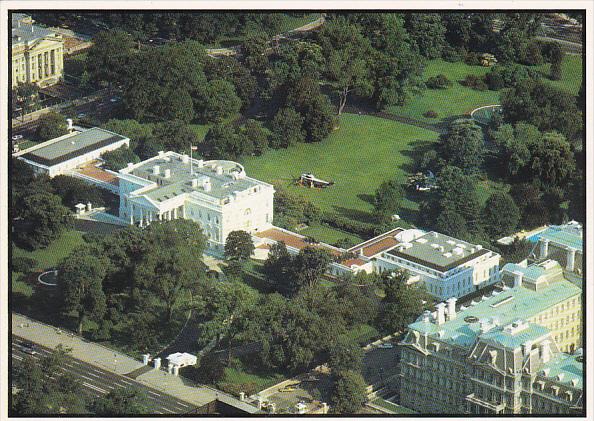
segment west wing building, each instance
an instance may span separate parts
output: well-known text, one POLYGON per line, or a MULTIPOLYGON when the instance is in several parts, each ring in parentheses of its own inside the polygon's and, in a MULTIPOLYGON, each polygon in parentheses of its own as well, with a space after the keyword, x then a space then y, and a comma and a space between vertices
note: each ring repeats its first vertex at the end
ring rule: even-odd
POLYGON ((580 356, 567 354, 561 351, 572 351, 581 345, 581 289, 564 278, 561 266, 555 261, 546 261, 534 266, 505 265, 503 280, 513 282, 501 291, 495 291, 467 307, 456 308, 456 299, 438 304, 435 312, 425 312, 416 322, 409 325, 408 331, 401 344, 401 404, 422 413, 477 414, 557 414, 580 413, 582 406, 583 367, 580 356))
POLYGON ((388 271, 398 269, 405 269, 412 275, 424 283, 428 292, 435 297, 442 300, 452 297, 461 297, 500 281, 499 268, 500 255, 481 246, 473 244, 436 232, 425 233, 418 230, 408 230, 408 232, 414 231, 413 235, 397 245, 375 257, 374 265, 377 271, 388 271))
POLYGON ((47 141, 12 155, 30 165, 36 174, 46 174, 50 177, 72 173, 74 169, 99 158, 103 153, 117 149, 125 145, 129 146, 129 139, 107 130, 96 127, 84 130, 74 130, 70 133, 47 141))
POLYGON ((13 12, 11 24, 12 87, 25 83, 35 83, 41 86, 48 86, 56 83, 63 78, 63 41, 61 36, 48 29, 33 24, 31 18, 23 14, 13 12))
POLYGON ((274 187, 271 185, 246 176, 243 166, 235 162, 220 160, 204 161, 190 158, 189 156, 169 151, 136 164, 131 164, 119 171, 120 217, 134 224, 144 226, 158 220, 170 220, 180 218, 192 219, 201 225, 208 240, 210 250, 222 253, 227 235, 232 231, 241 230, 254 234, 272 228, 274 187))

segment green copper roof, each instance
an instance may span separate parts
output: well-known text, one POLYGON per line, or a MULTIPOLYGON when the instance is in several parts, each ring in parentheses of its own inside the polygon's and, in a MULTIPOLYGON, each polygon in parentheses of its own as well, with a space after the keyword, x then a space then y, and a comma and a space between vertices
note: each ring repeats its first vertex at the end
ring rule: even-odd
POLYGON ((409 329, 418 331, 422 334, 440 334, 440 340, 449 342, 464 347, 470 347, 480 334, 480 325, 479 321, 496 317, 498 326, 506 325, 519 319, 527 319, 566 299, 581 294, 581 289, 563 278, 538 291, 531 290, 522 286, 513 288, 508 288, 477 303, 465 309, 461 309, 457 312, 456 319, 438 325, 431 321, 427 322, 420 320, 409 325, 409 329))
POLYGON ((542 366, 542 370, 549 369, 546 377, 551 378, 556 378, 559 374, 563 373, 563 378, 556 382, 565 383, 581 390, 583 386, 583 362, 579 362, 577 356, 563 353, 559 353, 549 362, 542 366), (571 383, 572 378, 578 380, 577 384, 574 386, 571 383))
POLYGON ((527 341, 535 341, 550 332, 550 330, 537 324, 529 323, 527 328, 516 333, 515 334, 507 332, 500 328, 490 331, 480 335, 481 339, 484 339, 496 342, 506 348, 515 349, 519 347, 527 341))
POLYGON ((564 246, 573 248, 582 251, 583 247, 583 236, 581 227, 578 227, 574 225, 563 225, 561 226, 551 226, 539 234, 540 239, 541 238, 547 239, 554 243, 560 244, 564 246))
POLYGON ((532 280, 536 280, 542 276, 546 276, 551 281, 555 281, 562 280, 564 276, 563 269, 559 263, 552 260, 551 260, 525 267, 514 263, 505 264, 502 269, 502 272, 507 272, 511 273, 515 272, 519 272, 523 273, 525 278, 532 280))

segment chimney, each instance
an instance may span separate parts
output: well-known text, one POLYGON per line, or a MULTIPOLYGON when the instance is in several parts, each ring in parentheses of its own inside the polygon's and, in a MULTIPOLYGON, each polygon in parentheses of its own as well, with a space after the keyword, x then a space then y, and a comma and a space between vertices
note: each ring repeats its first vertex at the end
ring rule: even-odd
POLYGON ((198 186, 198 179, 194 178, 196 179, 192 179, 191 184, 193 188, 197 188, 198 186))
POLYGON ((551 357, 551 351, 550 347, 551 341, 547 339, 543 341, 542 342, 540 347, 541 353, 541 357, 542 363, 546 363, 550 361, 551 357))
POLYGON ((189 159, 188 155, 184 154, 183 156, 182 154, 182 163, 186 164, 189 163, 189 159))
POLYGON ((154 368, 156 369, 160 369, 161 365, 161 358, 157 357, 158 358, 154 358, 153 363, 154 361, 154 368))
POLYGON ((446 301, 448 305, 448 315, 447 320, 454 320, 456 317, 456 309, 455 307, 457 299, 458 298, 452 297, 446 301))
POLYGON ((523 276, 523 272, 518 271, 514 271, 516 272, 513 272, 514 280, 514 288, 521 287, 522 285, 523 276))
POLYGON ((165 169, 164 172, 164 178, 170 178, 171 174, 171 170, 169 169, 165 169))
POLYGON ((532 343, 531 341, 527 341, 522 345, 523 351, 524 356, 528 356, 530 353, 532 347, 532 343))
POLYGON ((67 130, 70 132, 74 131, 73 130, 73 120, 69 118, 70 119, 66 119, 67 125, 67 130))
POLYGON ((165 153, 164 151, 158 151, 158 155, 159 157, 163 157, 165 153))
POLYGON ((204 165, 204 161, 201 159, 197 161, 197 166, 198 168, 202 168, 204 165))
POLYGON ((153 166, 153 175, 159 175, 160 171, 160 167, 158 165, 154 165, 156 166, 153 166))
POLYGON ((441 302, 436 305, 437 313, 436 321, 438 325, 441 325, 445 323, 445 303, 441 302))
POLYGON ((129 163, 128 162, 127 167, 130 168, 134 166, 134 163, 129 163))
POLYGON ((86 206, 86 210, 89 211, 93 210, 92 209, 92 205, 91 202, 87 202, 86 206))
POLYGON ((432 233, 434 238, 438 238, 438 233, 436 232, 434 232, 432 233))
POLYGON ((221 175, 223 174, 223 170, 222 166, 216 166, 215 170, 217 175, 221 175))
POLYGON ((430 321, 431 312, 429 310, 425 310, 422 315, 422 319, 423 323, 429 323, 430 321))
POLYGON ((210 180, 211 179, 208 179, 203 182, 203 186, 202 186, 205 192, 210 192, 212 187, 210 180))

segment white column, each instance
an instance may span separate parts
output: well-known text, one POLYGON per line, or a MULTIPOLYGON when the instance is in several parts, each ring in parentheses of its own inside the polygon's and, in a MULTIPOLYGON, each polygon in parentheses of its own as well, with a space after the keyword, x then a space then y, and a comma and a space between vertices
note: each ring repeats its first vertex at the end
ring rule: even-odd
POLYGON ((546 258, 548 254, 548 250, 549 240, 547 239, 541 238, 540 241, 540 258, 546 258))
POLYGON ((134 207, 131 203, 130 206, 130 224, 134 224, 134 207))
POLYGON ((186 219, 186 208, 184 204, 182 207, 182 218, 186 219))
POLYGON ((576 249, 572 248, 568 248, 567 251, 567 262, 566 269, 571 272, 575 271, 574 270, 575 264, 575 257, 576 249))
POLYGON ((178 217, 177 212, 177 208, 174 208, 173 211, 173 219, 177 219, 178 217))
POLYGON ((143 209, 144 208, 140 207, 140 227, 143 227, 144 225, 144 220, 143 209))

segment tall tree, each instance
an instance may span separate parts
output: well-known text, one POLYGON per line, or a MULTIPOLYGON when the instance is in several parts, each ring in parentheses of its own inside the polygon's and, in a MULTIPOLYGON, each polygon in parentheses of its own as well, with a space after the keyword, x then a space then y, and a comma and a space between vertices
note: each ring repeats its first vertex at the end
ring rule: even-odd
POLYGON ((51 183, 55 193, 62 198, 62 201, 64 205, 71 209, 77 204, 80 203, 87 204, 88 202, 92 203, 94 207, 99 207, 104 204, 103 193, 99 188, 75 177, 66 175, 59 175, 51 179, 51 183))
POLYGON ((102 256, 98 257, 95 249, 88 247, 82 250, 78 249, 62 262, 58 269, 58 289, 61 300, 61 309, 64 314, 76 312, 78 333, 82 334, 84 322, 88 319, 96 321, 101 321, 106 310, 106 301, 102 286, 103 279, 105 278, 107 262, 102 256))
POLYGON ((338 375, 343 372, 348 371, 360 372, 363 367, 363 361, 364 353, 362 348, 354 341, 345 337, 342 337, 331 347, 328 364, 332 370, 333 374, 338 375))
POLYGON ((531 150, 532 159, 531 162, 531 168, 534 173, 535 178, 547 186, 552 187, 558 186, 563 187, 567 185, 571 176, 575 169, 575 158, 572 152, 570 144, 562 134, 554 132, 550 132, 544 134, 538 143, 534 144, 531 150))
POLYGON ((332 406, 332 412, 335 414, 356 414, 363 406, 367 399, 367 395, 366 390, 367 386, 361 374, 353 371, 345 371, 335 378, 333 386, 331 402, 332 406))
POLYGON ((292 268, 292 257, 289 253, 284 242, 281 241, 270 246, 268 257, 263 266, 263 270, 266 276, 268 282, 273 290, 284 295, 289 295, 291 292, 291 286, 290 279, 293 275, 291 268, 292 268))
POLYGON ((389 220, 389 217, 400 209, 401 203, 404 196, 404 191, 401 185, 394 180, 387 181, 384 181, 378 188, 375 193, 374 200, 374 206, 377 214, 378 214, 380 221, 384 221, 389 220))
POLYGON ((148 400, 144 391, 136 387, 130 387, 126 388, 117 388, 110 391, 107 395, 99 397, 92 402, 91 409, 94 414, 100 416, 111 416, 138 415, 150 413, 148 406, 148 400))
POLYGON ((445 37, 446 29, 442 21, 440 14, 434 13, 409 13, 405 15, 405 27, 422 56, 429 59, 433 59, 441 57, 442 49, 445 44, 445 37))
POLYGON ((72 219, 70 211, 62 205, 60 197, 48 192, 40 192, 27 195, 18 201, 19 210, 18 213, 22 220, 15 232, 15 237, 18 243, 31 249, 35 249, 47 247, 50 243, 59 237, 65 229, 71 225, 72 219))
POLYGON ((187 219, 178 219, 162 223, 152 223, 146 229, 146 241, 152 246, 145 250, 135 268, 133 276, 135 285, 153 294, 161 303, 164 308, 166 322, 170 322, 173 317, 173 312, 183 296, 199 286, 205 272, 202 262, 202 256, 206 243, 206 239, 199 224, 187 219))
POLYGON ((522 121, 532 124, 543 132, 554 130, 565 135, 566 139, 576 142, 581 140, 582 126, 582 115, 576 105, 575 96, 539 81, 527 80, 517 84, 509 90, 504 90, 501 96, 501 101, 505 121, 512 124, 522 121))
POLYGON ((237 230, 239 231, 231 231, 228 235, 225 241, 225 258, 229 260, 245 261, 249 259, 253 253, 255 248, 251 236, 252 235, 245 231, 237 230))
POLYGON ((87 70, 94 81, 101 82, 106 82, 110 84, 119 83, 121 80, 122 73, 127 67, 133 54, 134 42, 133 37, 123 30, 117 30, 102 31, 96 34, 93 39, 93 46, 88 50, 87 58, 85 62, 87 70))
POLYGON ((325 72, 327 77, 339 98, 338 109, 339 116, 347 103, 348 95, 352 92, 360 96, 367 97, 371 95, 373 91, 370 68, 368 60, 371 49, 370 43, 361 33, 357 26, 348 22, 345 18, 340 17, 325 24, 318 35, 318 41, 326 55, 326 67, 325 72))
POLYGON ((234 87, 232 83, 222 79, 218 79, 209 82, 207 92, 203 102, 201 116, 204 121, 209 122, 220 122, 224 119, 236 115, 239 111, 241 107, 241 100, 237 95, 234 87))
POLYGON ((82 385, 66 371, 61 370, 68 352, 59 344, 57 348, 51 355, 41 356, 37 359, 28 356, 14 366, 12 380, 15 392, 12 396, 11 403, 11 408, 15 416, 33 416, 54 415, 58 416, 71 415, 81 415, 86 413, 86 400, 80 392, 82 385))
POLYGON ((233 345, 233 341, 242 335, 246 338, 250 338, 249 333, 251 330, 249 326, 253 319, 252 315, 258 296, 257 292, 242 282, 233 282, 231 283, 218 283, 212 286, 205 294, 205 303, 202 315, 206 321, 201 326, 201 341, 209 342, 207 341, 214 339, 218 342, 226 341, 227 351, 227 360, 229 363, 232 355, 231 350, 233 345))
POLYGON ((39 118, 36 130, 36 136, 40 141, 44 141, 59 137, 63 135, 68 133, 66 120, 65 117, 58 113, 53 111, 43 115, 39 118))
POLYGON ((458 119, 451 123, 446 133, 440 136, 440 141, 439 148, 442 155, 448 164, 459 167, 467 174, 473 174, 478 172, 483 161, 484 147, 482 129, 470 119, 458 119))
POLYGON ((319 282, 319 278, 324 274, 331 260, 330 254, 325 250, 309 246, 300 250, 299 252, 293 261, 293 268, 295 275, 296 289, 299 289, 305 286, 312 286, 319 282))
POLYGON ((512 197, 508 194, 503 192, 494 192, 489 198, 485 204, 482 222, 487 233, 491 238, 496 239, 513 232, 517 226, 520 219, 520 211, 512 197))
POLYGON ((302 129, 303 122, 303 118, 301 115, 291 108, 282 108, 278 110, 271 123, 271 129, 272 133, 270 139, 270 147, 277 149, 280 148, 286 148, 300 142, 305 141, 305 135, 302 129))

